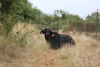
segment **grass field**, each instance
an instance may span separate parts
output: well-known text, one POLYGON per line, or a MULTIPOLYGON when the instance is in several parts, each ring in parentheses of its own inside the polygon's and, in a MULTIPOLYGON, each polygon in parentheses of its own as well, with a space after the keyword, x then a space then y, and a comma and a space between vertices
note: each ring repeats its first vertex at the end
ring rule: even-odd
POLYGON ((14 26, 12 31, 7 38, 4 36, 0 36, 0 67, 100 67, 100 40, 96 40, 83 34, 82 35, 74 34, 70 34, 72 37, 76 42, 76 46, 64 46, 61 48, 57 50, 53 50, 49 48, 49 44, 46 43, 43 35, 39 33, 40 31, 35 25, 19 23, 18 24, 14 26))

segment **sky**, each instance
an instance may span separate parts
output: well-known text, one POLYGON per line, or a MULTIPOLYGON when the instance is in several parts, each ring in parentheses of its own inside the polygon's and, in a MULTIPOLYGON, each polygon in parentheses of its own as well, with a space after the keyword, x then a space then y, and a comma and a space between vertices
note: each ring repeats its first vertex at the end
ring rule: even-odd
POLYGON ((61 10, 59 9, 66 11, 68 11, 68 13, 79 15, 81 18, 84 18, 88 15, 92 14, 92 13, 97 11, 97 9, 98 9, 100 13, 100 0, 30 0, 28 1, 32 4, 33 8, 35 6, 43 12, 43 13, 48 14, 53 14, 54 12, 54 10, 61 10))

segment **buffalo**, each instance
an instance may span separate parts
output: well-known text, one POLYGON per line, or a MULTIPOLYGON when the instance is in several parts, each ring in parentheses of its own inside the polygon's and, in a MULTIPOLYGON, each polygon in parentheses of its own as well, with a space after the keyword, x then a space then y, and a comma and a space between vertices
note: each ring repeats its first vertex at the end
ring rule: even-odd
POLYGON ((57 49, 66 44, 71 45, 75 45, 75 41, 73 40, 71 36, 64 34, 60 34, 51 30, 50 28, 43 28, 45 29, 41 29, 40 33, 44 34, 46 42, 49 43, 50 43, 50 47, 54 49, 57 49))

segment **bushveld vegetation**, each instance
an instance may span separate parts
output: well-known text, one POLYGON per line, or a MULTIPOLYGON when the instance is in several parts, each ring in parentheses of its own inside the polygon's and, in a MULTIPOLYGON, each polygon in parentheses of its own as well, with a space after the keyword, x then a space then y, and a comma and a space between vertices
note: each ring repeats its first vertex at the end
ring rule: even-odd
MULTIPOLYGON (((74 38, 76 42, 76 46, 74 47, 69 47, 65 46, 60 49, 56 50, 56 51, 49 48, 49 47, 46 43, 43 36, 39 34, 40 30, 38 29, 41 27, 49 27, 56 30, 57 28, 57 22, 59 27, 59 29, 64 31, 65 34, 67 30, 68 32, 68 26, 74 27, 76 25, 84 24, 84 25, 88 22, 91 26, 95 24, 97 19, 97 12, 93 12, 90 16, 89 14, 85 19, 83 19, 79 16, 74 14, 72 14, 63 10, 55 10, 53 15, 49 15, 44 13, 36 7, 32 7, 31 3, 27 0, 0 0, 0 67, 40 67, 67 67, 65 66, 72 67, 99 67, 100 65, 100 57, 99 59, 100 53, 100 42, 90 37, 85 36, 84 34, 82 35, 69 34, 74 38)), ((98 18, 98 26, 99 26, 100 18, 98 18)), ((94 26, 99 29, 97 30, 100 31, 100 27, 98 27, 94 26)), ((87 31, 84 29, 87 27, 83 26, 84 27, 83 31, 87 31)), ((100 16, 100 13, 98 13, 98 16, 100 16)))

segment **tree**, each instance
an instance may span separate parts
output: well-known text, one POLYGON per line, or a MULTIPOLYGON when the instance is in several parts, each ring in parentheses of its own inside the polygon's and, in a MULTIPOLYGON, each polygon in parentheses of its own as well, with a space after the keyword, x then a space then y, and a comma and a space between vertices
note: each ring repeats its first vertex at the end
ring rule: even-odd
MULTIPOLYGON (((91 22, 91 23, 96 22, 97 18, 97 12, 96 12, 92 13, 92 14, 87 16, 86 19, 86 21, 91 22)), ((99 18, 98 19, 100 22, 100 13, 98 13, 99 18)))
POLYGON ((6 36, 11 30, 13 26, 14 25, 19 21, 25 22, 24 21, 26 22, 31 20, 32 21, 34 22, 32 23, 39 23, 42 21, 38 19, 43 16, 41 16, 42 12, 38 9, 36 7, 32 8, 32 6, 30 2, 27 1, 29 0, 0 0, 0 21, 2 21, 3 28, 6 32, 5 31, 6 36))

